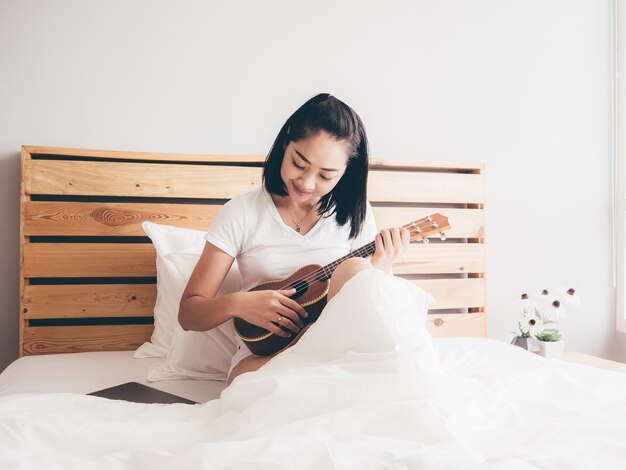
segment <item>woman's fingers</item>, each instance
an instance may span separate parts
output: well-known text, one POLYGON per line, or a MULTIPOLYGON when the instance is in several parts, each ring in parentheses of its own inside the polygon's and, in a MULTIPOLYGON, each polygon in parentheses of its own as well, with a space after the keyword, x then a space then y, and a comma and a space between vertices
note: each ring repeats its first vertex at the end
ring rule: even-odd
POLYGON ((410 240, 410 232, 406 229, 398 228, 391 229, 392 238, 394 249, 394 255, 397 256, 403 253, 408 245, 410 240))
POLYGON ((397 227, 381 230, 381 237, 383 242, 385 253, 392 256, 397 256, 405 250, 410 241, 410 232, 406 229, 401 229, 397 227))
POLYGON ((291 334, 285 331, 280 327, 278 322, 270 321, 263 327, 272 333, 282 337, 288 337, 292 336, 291 334))
POLYGON ((400 230, 401 234, 401 240, 404 247, 406 249, 410 242, 410 233, 408 229, 404 229, 404 228, 400 230))
POLYGON ((308 316, 305 309, 298 303, 294 300, 288 297, 296 292, 295 288, 285 290, 275 291, 276 298, 271 308, 268 321, 272 326, 267 330, 284 337, 290 336, 289 332, 285 331, 285 329, 297 334, 303 326, 300 314, 308 316))
POLYGON ((389 229, 385 229, 381 231, 381 234, 384 247, 384 252, 388 255, 394 254, 393 253, 393 244, 391 231, 389 229))
POLYGON ((296 312, 299 316, 307 318, 308 314, 304 308, 296 301, 290 298, 290 297, 296 293, 296 288, 290 288, 292 289, 282 290, 277 291, 284 297, 280 300, 282 304, 296 312))
POLYGON ((391 274, 391 268, 395 259, 404 252, 410 241, 410 234, 407 229, 394 228, 381 230, 376 236, 375 241, 375 251, 372 259, 372 263, 375 267, 391 274))
POLYGON ((282 307, 276 311, 277 319, 275 320, 279 325, 292 331, 297 333, 303 325, 298 315, 294 312, 286 307, 282 307))
POLYGON ((283 305, 276 311, 297 326, 299 328, 303 327, 303 323, 300 315, 290 308, 283 305))
POLYGON ((380 232, 376 234, 375 239, 375 253, 381 254, 384 253, 384 249, 385 249, 383 241, 383 237, 382 232, 380 232))

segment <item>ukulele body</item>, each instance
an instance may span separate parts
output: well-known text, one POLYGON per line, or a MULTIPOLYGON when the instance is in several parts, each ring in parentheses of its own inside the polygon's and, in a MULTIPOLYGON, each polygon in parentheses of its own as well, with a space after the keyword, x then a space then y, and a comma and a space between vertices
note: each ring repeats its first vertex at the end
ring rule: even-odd
POLYGON ((249 292, 261 290, 283 290, 296 288, 296 293, 290 297, 304 307, 308 314, 307 318, 301 318, 303 325, 299 334, 295 334, 286 328, 282 329, 293 334, 289 337, 281 337, 261 327, 249 323, 237 316, 234 320, 234 326, 237 333, 253 354, 260 356, 267 356, 278 352, 287 347, 293 342, 313 323, 318 319, 325 305, 330 281, 323 278, 323 274, 319 274, 321 266, 313 264, 302 267, 287 278, 273 281, 264 282, 250 289, 249 292))

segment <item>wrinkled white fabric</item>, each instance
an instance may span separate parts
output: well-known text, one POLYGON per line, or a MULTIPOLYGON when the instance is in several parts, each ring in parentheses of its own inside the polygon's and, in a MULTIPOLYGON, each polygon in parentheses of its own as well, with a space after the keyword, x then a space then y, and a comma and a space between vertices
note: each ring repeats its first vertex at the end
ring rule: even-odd
POLYGON ((139 468, 162 469, 178 468, 367 469, 427 468, 446 469, 567 469, 626 468, 626 375, 545 359, 511 345, 488 339, 449 340, 449 347, 435 350, 424 325, 424 306, 430 297, 407 282, 368 270, 353 278, 328 306, 322 317, 295 346, 280 354, 259 371, 241 375, 222 393, 221 398, 203 405, 144 405, 69 394, 7 396, 0 399, 0 468, 139 468))

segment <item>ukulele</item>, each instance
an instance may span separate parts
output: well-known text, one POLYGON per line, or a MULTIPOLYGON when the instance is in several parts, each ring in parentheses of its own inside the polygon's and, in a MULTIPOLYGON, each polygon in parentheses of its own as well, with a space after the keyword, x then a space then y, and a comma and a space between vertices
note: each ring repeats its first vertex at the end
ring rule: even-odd
MULTIPOLYGON (((297 336, 291 331, 275 323, 285 331, 291 333, 291 337, 281 337, 261 327, 249 323, 237 316, 234 320, 234 326, 237 333, 253 354, 260 356, 267 356, 281 351, 298 339, 311 324, 317 320, 326 304, 326 297, 329 289, 330 279, 334 271, 343 261, 353 257, 361 257, 365 258, 373 254, 375 250, 375 241, 368 244, 324 266, 313 264, 302 267, 287 278, 261 283, 248 291, 269 290, 279 290, 295 288, 296 292, 290 297, 299 303, 308 312, 308 317, 301 318, 303 326, 297 336)), ((409 223, 401 227, 409 230, 411 241, 429 242, 427 237, 438 231, 442 240, 447 239, 444 230, 450 229, 448 218, 437 213, 409 223)))

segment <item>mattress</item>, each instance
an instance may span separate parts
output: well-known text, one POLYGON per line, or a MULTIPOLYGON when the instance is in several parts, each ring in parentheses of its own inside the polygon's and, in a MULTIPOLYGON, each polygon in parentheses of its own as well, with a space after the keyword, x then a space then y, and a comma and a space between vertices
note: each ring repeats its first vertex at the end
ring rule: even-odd
MULTIPOLYGON (((153 363, 162 362, 163 358, 134 359, 132 351, 117 351, 115 352, 95 352, 25 356, 13 362, 0 375, 0 396, 21 393, 75 393, 84 394, 130 381, 137 382, 202 403, 218 398, 226 386, 226 382, 202 380, 178 380, 150 382, 146 379, 148 369, 153 363)), ((482 342, 468 338, 433 338, 433 345, 443 370, 459 372, 493 365, 498 359, 477 354, 477 347, 482 342)))
POLYGON ((0 375, 0 396, 21 393, 75 393, 84 394, 130 381, 138 382, 188 399, 203 403, 218 398, 226 386, 225 382, 202 380, 179 380, 148 382, 146 378, 148 369, 153 363, 162 362, 163 358, 134 359, 132 351, 114 351, 110 352, 94 352, 25 356, 13 362, 0 375))
MULTIPOLYGON (((123 383, 133 381, 137 382, 202 403, 218 398, 226 386, 225 382, 201 380, 178 380, 150 382, 146 379, 148 369, 153 364, 164 360, 160 358, 134 359, 132 351, 116 351, 112 352, 94 352, 25 356, 13 362, 0 375, 0 396, 21 393, 75 393, 84 394, 123 383)), ((443 369, 462 370, 465 364, 471 363, 475 365, 481 359, 471 352, 473 348, 462 338, 441 338, 432 340, 443 369)))

